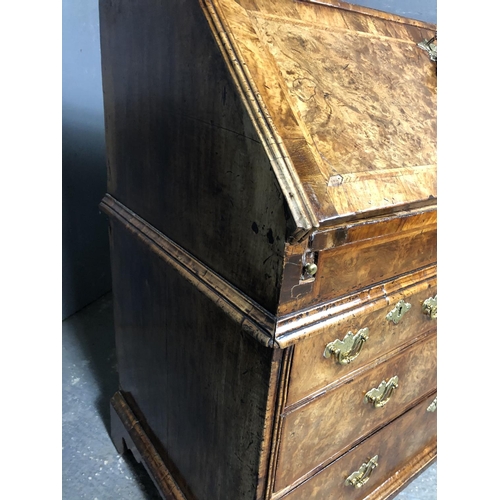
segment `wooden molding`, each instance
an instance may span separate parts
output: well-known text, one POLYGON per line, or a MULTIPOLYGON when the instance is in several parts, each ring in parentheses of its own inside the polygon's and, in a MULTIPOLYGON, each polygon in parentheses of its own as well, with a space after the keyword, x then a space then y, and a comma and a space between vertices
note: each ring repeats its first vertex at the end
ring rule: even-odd
POLYGON ((290 370, 293 357, 293 346, 285 351, 280 372, 279 384, 275 407, 274 415, 273 430, 268 468, 268 472, 266 488, 266 494, 264 498, 271 498, 274 488, 274 484, 280 439, 281 437, 281 430, 283 422, 282 413, 286 403, 289 382, 290 370))
POLYGON ((150 248, 157 255, 180 273, 187 280, 213 301, 231 317, 241 325, 242 330, 260 343, 268 347, 279 347, 274 340, 275 317, 188 253, 140 217, 107 193, 100 205, 101 210, 114 220, 122 224, 133 234, 150 248))
POLYGON ((300 2, 316 4, 329 7, 334 7, 338 9, 354 12, 394 22, 411 26, 414 26, 426 29, 435 29, 435 25, 421 21, 374 9, 344 2, 337 0, 296 0, 300 2))
POLYGON ((275 340, 282 349, 318 334, 326 328, 331 327, 348 316, 359 313, 369 305, 376 309, 387 306, 391 301, 390 294, 398 294, 413 287, 419 288, 430 279, 435 279, 437 272, 436 264, 373 286, 338 299, 317 305, 308 309, 277 318, 275 340))
POLYGON ((166 261, 202 292, 214 301, 228 314, 241 324, 242 330, 263 345, 268 347, 284 349, 296 343, 319 333, 322 329, 333 325, 347 316, 358 312, 369 304, 379 302, 386 304, 391 293, 400 291, 410 287, 417 286, 427 280, 436 276, 437 271, 434 265, 371 287, 338 299, 317 305, 308 309, 278 317, 274 316, 172 241, 110 195, 106 194, 100 205, 101 210, 113 219, 125 225, 127 229, 146 244, 161 258, 166 261))
POLYGON ((164 500, 187 500, 169 471, 138 420, 120 392, 116 392, 111 401, 111 436, 115 446, 120 454, 125 451, 124 445, 131 450, 137 462, 142 463, 164 500))
POLYGON ((310 202, 297 173, 291 161, 290 156, 272 120, 269 112, 248 70, 244 64, 230 33, 226 28, 219 11, 211 0, 202 0, 201 4, 218 45, 226 61, 229 70, 244 104, 261 139, 263 146, 267 153, 278 181, 281 187, 296 225, 296 230, 292 237, 292 241, 299 241, 306 237, 312 228, 319 227, 319 223, 315 215, 310 202))

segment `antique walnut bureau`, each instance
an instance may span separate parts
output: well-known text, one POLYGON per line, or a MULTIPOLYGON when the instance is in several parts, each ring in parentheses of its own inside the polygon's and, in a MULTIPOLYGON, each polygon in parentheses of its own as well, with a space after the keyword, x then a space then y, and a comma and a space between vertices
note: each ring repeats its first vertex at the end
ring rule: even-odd
POLYGON ((116 338, 120 387, 111 402, 113 440, 119 451, 129 448, 147 469, 164 498, 178 500, 379 499, 393 496, 436 458, 436 214, 436 64, 422 47, 436 35, 433 25, 330 0, 100 0, 103 81, 108 162, 108 192, 100 205, 110 221, 116 338))

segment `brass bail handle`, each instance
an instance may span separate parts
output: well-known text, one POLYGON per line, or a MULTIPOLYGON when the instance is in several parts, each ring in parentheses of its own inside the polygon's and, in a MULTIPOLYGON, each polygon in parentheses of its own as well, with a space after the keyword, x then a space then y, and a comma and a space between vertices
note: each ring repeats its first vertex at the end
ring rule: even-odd
POLYGON ((399 380, 397 376, 393 376, 388 382, 382 381, 378 387, 372 389, 366 393, 364 398, 364 402, 372 404, 376 408, 381 408, 387 404, 398 385, 399 380))
POLYGON ((351 474, 345 481, 345 485, 354 487, 359 488, 363 486, 370 478, 372 472, 378 465, 378 454, 365 463, 363 463, 359 469, 351 474))
POLYGON ((349 331, 346 335, 343 340, 338 339, 326 345, 323 355, 325 358, 329 358, 333 356, 336 362, 341 365, 347 365, 357 358, 368 338, 369 328, 361 328, 355 335, 349 331))

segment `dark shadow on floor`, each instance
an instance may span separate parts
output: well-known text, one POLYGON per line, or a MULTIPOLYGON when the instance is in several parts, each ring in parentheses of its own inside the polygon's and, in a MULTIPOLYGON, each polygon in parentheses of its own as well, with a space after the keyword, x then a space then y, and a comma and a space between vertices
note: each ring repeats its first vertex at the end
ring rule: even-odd
POLYGON ((95 396, 94 403, 109 433, 110 429, 110 414, 109 405, 111 397, 118 390, 118 379, 113 318, 112 298, 113 293, 109 292, 65 321, 72 321, 72 327, 66 334, 72 337, 64 340, 67 346, 77 344, 81 350, 83 359, 88 361, 88 366, 99 389, 95 396))
MULTIPOLYGON (((114 447, 110 435, 110 399, 118 388, 118 379, 116 353, 114 333, 112 293, 107 293, 99 299, 64 321, 71 322, 71 328, 63 328, 63 345, 70 354, 74 362, 86 362, 86 366, 95 382, 96 388, 88 392, 88 402, 84 401, 85 404, 92 405, 96 408, 104 424, 110 440, 110 446, 114 447)), ((137 462, 128 448, 122 457, 134 475, 133 479, 151 500, 161 500, 161 497, 143 465, 137 462)))

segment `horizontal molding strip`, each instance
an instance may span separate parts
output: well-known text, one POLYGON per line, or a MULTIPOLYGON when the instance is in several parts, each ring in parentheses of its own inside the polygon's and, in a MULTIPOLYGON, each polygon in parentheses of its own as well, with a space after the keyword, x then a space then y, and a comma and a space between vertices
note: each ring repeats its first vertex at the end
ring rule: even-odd
POLYGON ((366 307, 378 309, 390 303, 392 296, 408 289, 421 287, 425 282, 436 278, 437 266, 433 265, 376 285, 347 296, 281 317, 276 317, 194 257, 109 194, 105 194, 99 208, 110 217, 120 222, 131 232, 204 294, 212 300, 236 321, 241 324, 242 330, 266 347, 285 349, 303 340, 320 333, 351 315, 360 313, 366 307))
POLYGON ((274 341, 276 318, 233 286, 152 226, 109 194, 106 194, 99 206, 102 211, 113 219, 121 223, 133 234, 144 243, 162 259, 175 269, 187 280, 214 302, 231 317, 240 324, 243 331, 265 346, 275 348, 281 347, 274 341))
POLYGON ((345 2, 337 0, 297 0, 300 2, 314 4, 326 7, 332 7, 356 13, 394 22, 405 25, 432 30, 437 28, 434 24, 401 16, 387 12, 345 2))
POLYGON ((355 293, 293 313, 277 319, 275 339, 282 349, 323 332, 325 328, 329 328, 350 316, 364 313, 366 308, 372 311, 385 307, 395 300, 397 296, 407 292, 414 293, 431 281, 437 281, 437 268, 435 264, 395 278, 361 290, 355 293))

